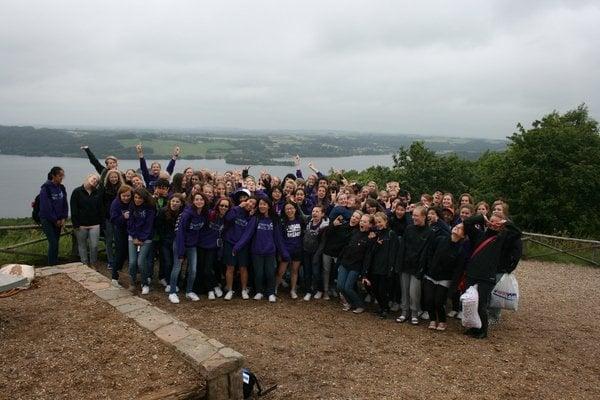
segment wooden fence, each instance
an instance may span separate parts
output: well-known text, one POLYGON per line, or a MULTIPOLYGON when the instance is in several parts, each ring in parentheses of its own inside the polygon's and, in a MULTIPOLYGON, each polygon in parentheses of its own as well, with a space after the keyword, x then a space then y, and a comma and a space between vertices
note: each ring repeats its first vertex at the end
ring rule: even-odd
POLYGON ((562 258, 581 261, 594 266, 600 266, 600 241, 563 237, 535 233, 523 232, 523 257, 529 259, 554 259, 558 256, 563 256, 562 258))

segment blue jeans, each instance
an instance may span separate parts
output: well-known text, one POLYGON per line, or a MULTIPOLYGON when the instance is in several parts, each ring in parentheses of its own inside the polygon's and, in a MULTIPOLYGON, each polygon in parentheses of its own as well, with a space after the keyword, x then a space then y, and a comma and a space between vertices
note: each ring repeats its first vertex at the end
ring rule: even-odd
POLYGON ((129 264, 129 272, 132 284, 135 283, 137 277, 138 269, 141 270, 142 278, 142 286, 148 285, 147 279, 150 276, 148 272, 147 263, 148 252, 150 251, 151 247, 151 241, 146 241, 140 246, 140 250, 138 254, 137 248, 138 246, 134 245, 132 240, 128 240, 129 264))
MULTIPOLYGON (((196 277, 197 259, 197 254, 196 247, 190 247, 185 249, 184 256, 187 260, 187 274, 186 293, 192 292, 195 278, 196 277)), ((173 246, 174 262, 170 278, 170 294, 175 294, 181 269, 182 261, 178 256, 178 252, 176 242, 173 246)))
POLYGON ((313 294, 317 291, 319 291, 322 286, 322 277, 320 271, 320 262, 313 262, 314 253, 303 252, 304 259, 303 270, 304 286, 306 293, 313 294))
POLYGON ((46 219, 41 218, 41 223, 43 231, 47 238, 48 242, 48 265, 54 265, 58 264, 59 245, 60 233, 61 230, 52 222, 46 219))
POLYGON ((357 271, 350 270, 340 264, 338 269, 337 284, 337 288, 339 292, 343 293, 345 298, 353 308, 363 308, 364 304, 358 293, 354 290, 359 274, 357 271))
POLYGON ((147 255, 147 259, 146 263, 149 275, 148 275, 152 280, 154 273, 154 261, 155 253, 158 247, 158 242, 152 241, 148 244, 150 244, 150 248, 147 255))
POLYGON ((74 230, 77 240, 78 250, 81 262, 86 265, 90 264, 94 265, 97 261, 99 237, 100 231, 100 226, 96 225, 88 229, 79 227, 74 230), (88 248, 88 239, 89 241, 89 251, 88 248))
POLYGON ((276 261, 275 255, 259 256, 261 255, 253 255, 252 257, 255 281, 255 289, 256 293, 260 293, 269 296, 275 294, 275 283, 276 261), (266 278, 266 290, 265 292, 264 282, 266 278))

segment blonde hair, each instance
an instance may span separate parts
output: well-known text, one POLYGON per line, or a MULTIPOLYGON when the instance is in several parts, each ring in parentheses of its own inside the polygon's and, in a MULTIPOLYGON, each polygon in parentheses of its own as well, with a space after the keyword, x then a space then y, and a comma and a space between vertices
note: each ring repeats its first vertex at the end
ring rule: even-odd
POLYGON ((106 174, 104 178, 104 182, 103 183, 104 187, 107 187, 109 185, 110 181, 109 179, 111 174, 112 174, 116 173, 119 181, 118 186, 122 186, 124 183, 124 181, 123 176, 121 172, 117 170, 109 170, 106 174))

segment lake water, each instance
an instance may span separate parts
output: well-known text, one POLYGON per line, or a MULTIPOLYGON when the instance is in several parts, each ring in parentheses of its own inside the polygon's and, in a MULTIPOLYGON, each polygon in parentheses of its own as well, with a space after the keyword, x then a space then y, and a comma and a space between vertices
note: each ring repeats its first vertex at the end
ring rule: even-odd
MULTIPOLYGON (((95 172, 87 158, 32 157, 0 155, 0 181, 2 185, 0 192, 0 217, 26 217, 31 215, 31 203, 45 180, 51 167, 60 165, 65 171, 66 177, 63 183, 66 187, 68 193, 81 184, 88 173, 95 172)), ((391 155, 377 155, 375 156, 361 156, 330 158, 315 158, 303 160, 302 170, 305 176, 309 175, 310 171, 306 165, 310 159, 320 171, 327 172, 331 168, 348 170, 353 169, 362 170, 374 165, 391 166, 393 162, 391 155)), ((241 168, 241 166, 227 164, 224 160, 184 160, 177 161, 175 172, 181 172, 188 166, 198 169, 202 168, 224 172, 228 170, 241 168)), ((249 172, 257 175, 264 168, 274 175, 282 177, 289 173, 294 171, 294 167, 280 166, 268 166, 254 165, 249 172)), ((130 168, 139 169, 139 160, 119 160, 119 168, 123 171, 130 168)), ((168 161, 159 161, 164 168, 168 161)), ((103 156, 97 155, 102 162, 103 156)))

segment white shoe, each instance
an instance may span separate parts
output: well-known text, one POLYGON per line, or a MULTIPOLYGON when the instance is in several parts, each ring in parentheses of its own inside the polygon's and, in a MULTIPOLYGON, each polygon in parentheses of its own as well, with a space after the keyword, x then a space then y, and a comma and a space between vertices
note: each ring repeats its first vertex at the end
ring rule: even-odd
POLYGON ((295 290, 294 290, 290 292, 290 295, 292 299, 297 299, 298 297, 298 296, 295 290))
POLYGON ((248 289, 243 289, 241 293, 242 297, 242 299, 247 300, 250 298, 248 291, 248 289))
POLYGON ((358 314, 362 313, 364 312, 364 308, 360 307, 359 307, 355 309, 354 308, 353 313, 358 314))
POLYGON ((178 304, 180 302, 177 294, 173 293, 174 294, 169 294, 168 298, 170 302, 174 304, 178 304))
POLYGON ((261 300, 263 298, 263 294, 261 293, 257 293, 254 297, 253 299, 256 300, 261 300))
POLYGON ((141 294, 143 295, 147 295, 149 293, 150 289, 150 287, 146 285, 142 286, 142 289, 141 294))
POLYGON ((463 317, 463 312, 461 311, 457 314, 456 318, 459 319, 461 319, 462 321, 463 317))
POLYGON ((425 311, 420 315, 421 319, 428 320, 430 319, 429 313, 426 311, 425 311))
POLYGON ((269 302, 274 303, 276 302, 276 297, 273 293, 271 296, 270 294, 268 298, 269 302))
POLYGON ((311 299, 311 295, 312 294, 308 293, 304 296, 303 300, 306 301, 310 301, 311 299))
POLYGON ((321 291, 317 291, 314 296, 314 299, 318 299, 317 300, 322 298, 323 294, 321 291))
POLYGON ((223 299, 228 301, 232 299, 234 292, 232 290, 228 290, 224 297, 225 298, 223 299))
POLYGON ((217 286, 214 288, 214 292, 217 298, 221 298, 223 296, 223 292, 219 286, 217 286))
POLYGON ((118 281, 119 280, 113 279, 111 279, 111 284, 116 287, 121 287, 118 281))
POLYGON ((457 316, 458 314, 458 312, 453 310, 447 313, 447 315, 448 317, 453 318, 457 316))
POLYGON ((208 294, 208 300, 215 300, 215 295, 214 291, 209 291, 208 294))
POLYGON ((330 299, 330 297, 328 293, 324 293, 323 298, 324 300, 329 301, 330 299))
POLYGON ((168 286, 168 284, 166 280, 167 279, 162 278, 164 279, 160 279, 159 282, 159 284, 163 286, 164 287, 168 286))
POLYGON ((188 292, 187 294, 186 292, 186 298, 187 298, 192 301, 199 301, 200 299, 196 293, 192 292, 188 292))

